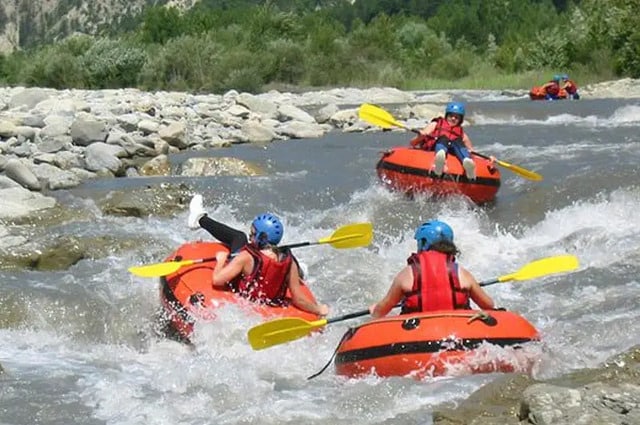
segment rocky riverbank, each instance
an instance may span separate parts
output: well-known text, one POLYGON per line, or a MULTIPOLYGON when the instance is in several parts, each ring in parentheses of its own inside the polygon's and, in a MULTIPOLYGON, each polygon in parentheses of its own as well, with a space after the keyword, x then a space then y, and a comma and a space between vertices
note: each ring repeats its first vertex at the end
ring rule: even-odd
POLYGON ((556 378, 539 381, 525 375, 507 375, 481 388, 456 407, 442 407, 434 412, 434 423, 438 425, 522 425, 526 424, 547 425, 571 425, 580 424, 607 425, 640 424, 640 346, 635 346, 625 353, 612 358, 599 368, 577 370, 556 378))

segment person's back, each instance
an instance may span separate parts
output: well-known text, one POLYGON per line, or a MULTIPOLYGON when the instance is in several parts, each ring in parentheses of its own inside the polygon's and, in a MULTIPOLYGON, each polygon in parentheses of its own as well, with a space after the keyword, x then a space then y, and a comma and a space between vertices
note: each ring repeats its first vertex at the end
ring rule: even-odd
POLYGON ((198 194, 191 200, 188 226, 193 229, 201 227, 230 247, 233 258, 229 261, 229 252, 223 251, 217 253, 212 282, 214 287, 227 288, 255 302, 276 305, 282 304, 289 291, 293 304, 300 309, 319 315, 327 315, 328 307, 308 298, 302 287, 300 272, 297 261, 288 249, 281 249, 277 246, 283 237, 284 227, 277 217, 268 213, 258 215, 252 222, 248 240, 244 233, 209 218, 202 205, 202 197, 198 194))
POLYGON ((543 85, 546 95, 547 100, 553 100, 558 99, 560 92, 561 87, 560 85, 561 79, 561 75, 554 75, 553 79, 543 85))
POLYGON ((288 282, 287 278, 291 270, 293 259, 292 255, 288 250, 280 251, 274 246, 268 246, 263 249, 259 249, 253 244, 247 244, 242 251, 248 253, 252 258, 252 262, 248 263, 248 270, 244 270, 238 278, 233 289, 243 296, 251 300, 271 304, 280 304, 284 301, 288 287, 288 282))
POLYGON ((487 309, 495 308, 493 301, 480 286, 472 274, 456 262, 455 256, 458 252, 457 248, 453 242, 453 231, 449 225, 436 219, 423 224, 416 230, 417 252, 408 258, 408 265, 396 275, 389 290, 383 299, 369 308, 373 317, 384 317, 398 302, 403 301, 402 314, 408 313, 470 308, 469 299, 473 300, 480 308, 487 309))

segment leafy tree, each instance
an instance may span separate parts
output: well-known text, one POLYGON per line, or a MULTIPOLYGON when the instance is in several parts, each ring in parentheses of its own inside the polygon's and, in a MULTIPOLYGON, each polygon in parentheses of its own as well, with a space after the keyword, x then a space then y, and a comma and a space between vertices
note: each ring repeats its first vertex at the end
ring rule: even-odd
POLYGON ((170 39, 182 35, 184 31, 182 18, 179 11, 173 7, 168 8, 155 6, 145 10, 141 31, 141 38, 144 42, 151 43, 158 43, 163 44, 170 39))

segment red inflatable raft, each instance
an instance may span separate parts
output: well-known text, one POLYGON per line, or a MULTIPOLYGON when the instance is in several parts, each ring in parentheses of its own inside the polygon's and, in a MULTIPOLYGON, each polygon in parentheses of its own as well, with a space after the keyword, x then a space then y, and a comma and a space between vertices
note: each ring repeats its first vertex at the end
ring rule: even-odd
POLYGON ((519 349, 525 344, 539 340, 538 331, 524 318, 512 312, 499 311, 454 310, 386 317, 365 323, 348 331, 339 345, 335 359, 336 374, 354 377, 372 373, 381 377, 402 376, 412 376, 419 379, 434 376, 500 372, 530 372, 537 358, 519 349), (508 353, 498 347, 511 347, 508 353))
MULTIPOLYGON (((302 318, 306 320, 317 320, 318 316, 301 310, 287 303, 282 306, 273 306, 252 303, 245 299, 226 289, 220 289, 212 287, 212 273, 216 263, 215 261, 199 263, 180 268, 177 272, 160 278, 160 297, 163 308, 163 319, 166 324, 166 331, 170 336, 189 343, 194 325, 199 320, 211 321, 216 318, 215 309, 227 303, 234 303, 246 306, 247 311, 252 314, 257 314, 263 317, 293 316, 302 318)), ((216 253, 222 250, 228 250, 223 244, 211 242, 191 242, 181 246, 164 261, 176 261, 215 257, 216 253)), ((316 300, 307 286, 303 286, 307 292, 308 298, 316 300)))
POLYGON ((447 155, 444 173, 440 176, 435 175, 432 167, 434 160, 435 152, 407 147, 395 147, 388 151, 384 152, 376 167, 378 176, 383 183, 392 189, 401 191, 409 194, 420 193, 430 193, 436 195, 461 194, 466 196, 476 203, 484 203, 494 200, 500 186, 500 173, 498 169, 492 166, 489 160, 475 156, 472 157, 476 165, 476 180, 468 180, 461 163, 452 153, 447 155))

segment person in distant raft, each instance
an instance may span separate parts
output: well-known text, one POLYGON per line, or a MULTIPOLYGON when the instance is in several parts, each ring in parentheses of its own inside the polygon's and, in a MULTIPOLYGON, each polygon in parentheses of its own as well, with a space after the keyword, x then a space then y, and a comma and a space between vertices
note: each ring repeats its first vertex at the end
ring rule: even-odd
POLYGON ((565 90, 569 98, 576 100, 580 99, 580 95, 578 93, 578 87, 573 81, 569 79, 569 75, 565 73, 566 74, 562 74, 561 79, 560 88, 565 90))
POLYGON ((418 227, 415 233, 417 244, 417 253, 412 254, 407 260, 408 264, 394 278, 390 288, 384 298, 369 308, 370 314, 375 318, 384 317, 397 304, 402 301, 402 314, 458 309, 470 309, 470 299, 482 309, 495 309, 494 303, 491 297, 485 292, 471 273, 456 262, 455 257, 459 252, 453 241, 453 231, 447 223, 435 219, 424 223, 418 227))
POLYGON ((284 234, 284 227, 277 217, 269 213, 260 214, 252 221, 249 240, 243 232, 229 227, 210 218, 203 207, 202 195, 195 195, 190 203, 190 211, 188 219, 188 226, 193 229, 201 227, 230 248, 230 252, 236 255, 227 263, 230 253, 223 251, 216 254, 217 262, 213 272, 213 285, 219 287, 228 287, 234 292, 254 302, 272 305, 282 305, 288 289, 290 290, 292 303, 300 309, 322 316, 328 315, 328 306, 308 299, 301 289, 300 274, 297 261, 288 249, 280 250, 277 246, 284 234))
POLYGON ((552 80, 544 84, 542 87, 545 91, 546 95, 545 94, 545 99, 550 100, 555 100, 559 99, 559 96, 561 87, 560 85, 562 77, 559 75, 554 75, 552 80))
POLYGON ((444 118, 440 117, 435 118, 425 127, 420 131, 420 135, 411 141, 411 146, 421 148, 427 150, 433 150, 436 152, 434 162, 434 173, 439 176, 443 175, 446 156, 447 152, 452 152, 461 162, 465 171, 466 177, 471 180, 476 180, 476 166, 469 154, 474 150, 470 139, 463 129, 462 124, 464 120, 465 112, 465 108, 463 104, 458 102, 452 102, 446 105, 444 118))

